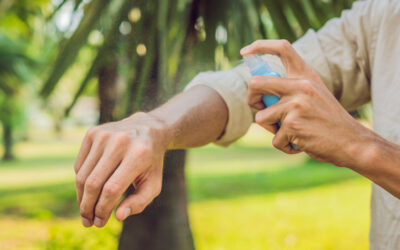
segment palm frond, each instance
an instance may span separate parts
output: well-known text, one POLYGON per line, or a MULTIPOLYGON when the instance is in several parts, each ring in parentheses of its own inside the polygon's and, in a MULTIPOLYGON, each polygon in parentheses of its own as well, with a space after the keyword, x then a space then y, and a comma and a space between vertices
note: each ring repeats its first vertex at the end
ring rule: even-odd
POLYGON ((85 14, 79 26, 70 39, 66 41, 60 49, 51 71, 40 92, 43 97, 49 96, 52 91, 55 87, 57 83, 65 72, 75 60, 80 50, 85 44, 90 31, 97 25, 99 21, 99 17, 107 10, 107 6, 112 1, 104 0, 97 0, 91 2, 87 7, 85 14))

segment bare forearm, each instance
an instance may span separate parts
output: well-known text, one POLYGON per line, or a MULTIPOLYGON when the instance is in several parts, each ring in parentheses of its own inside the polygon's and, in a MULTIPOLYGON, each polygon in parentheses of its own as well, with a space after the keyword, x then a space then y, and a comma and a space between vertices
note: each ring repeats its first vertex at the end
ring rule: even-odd
POLYGON ((162 121, 165 126, 165 132, 167 136, 168 144, 168 149, 177 149, 195 147, 207 144, 216 141, 223 132, 228 119, 228 110, 224 101, 216 91, 206 86, 196 86, 176 96, 165 104, 149 113, 162 121))
POLYGON ((370 140, 359 149, 363 151, 359 153, 359 163, 353 169, 371 180, 395 196, 400 198, 400 146, 390 142, 376 135, 376 137, 370 140))

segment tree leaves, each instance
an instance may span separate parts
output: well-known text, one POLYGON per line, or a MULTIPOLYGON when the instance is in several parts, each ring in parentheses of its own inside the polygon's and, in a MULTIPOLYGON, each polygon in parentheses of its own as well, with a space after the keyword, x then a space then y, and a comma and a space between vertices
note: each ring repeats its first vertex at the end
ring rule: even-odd
MULTIPOLYGON (((140 9, 142 17, 138 22, 132 24, 134 31, 123 39, 129 39, 126 51, 132 65, 136 69, 133 80, 128 77, 130 82, 126 84, 128 104, 127 112, 133 111, 132 105, 138 109, 156 62, 158 71, 159 86, 165 96, 169 96, 177 89, 175 80, 180 81, 183 75, 183 68, 190 75, 200 69, 212 68, 215 62, 215 55, 217 48, 223 47, 224 56, 231 60, 239 59, 239 49, 246 44, 256 39, 267 38, 273 33, 277 33, 279 37, 294 41, 310 28, 317 29, 329 18, 338 14, 344 7, 348 7, 353 0, 223 0, 216 1, 208 0, 169 0, 145 1, 119 0, 125 3, 129 2, 140 9), (226 30, 228 42, 221 45, 216 38, 216 31, 219 26, 226 30), (133 52, 138 43, 144 43, 147 49, 145 57, 140 57, 133 52), (268 25, 272 23, 274 31, 271 33, 268 25), (263 20, 267 15, 271 20, 263 20), (191 67, 186 66, 190 63, 191 67)), ((61 47, 51 72, 41 91, 41 95, 45 97, 50 95, 60 78, 75 60, 80 48, 86 44, 86 39, 90 31, 97 25, 100 18, 113 16, 121 18, 115 18, 111 28, 114 32, 105 32, 105 46, 101 47, 87 75, 82 82, 69 109, 70 110, 92 76, 96 71, 96 64, 107 63, 107 47, 118 48, 121 41, 116 34, 118 25, 126 16, 128 7, 119 9, 113 8, 115 14, 111 11, 105 11, 109 1, 103 0, 97 0, 89 3, 82 21, 75 33, 61 47)), ((80 4, 81 0, 75 0, 76 6, 80 4)))
POLYGON ((62 76, 75 60, 81 48, 85 45, 90 31, 97 25, 99 21, 99 17, 107 10, 107 6, 112 1, 104 0, 97 0, 93 1, 88 5, 83 18, 79 26, 70 38, 62 44, 49 76, 45 82, 40 92, 43 97, 48 97, 51 93, 62 76))

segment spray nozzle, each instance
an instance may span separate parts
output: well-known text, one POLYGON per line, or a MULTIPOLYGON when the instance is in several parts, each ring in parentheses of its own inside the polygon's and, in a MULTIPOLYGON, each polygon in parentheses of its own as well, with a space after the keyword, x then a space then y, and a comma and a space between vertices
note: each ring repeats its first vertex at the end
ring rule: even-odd
POLYGON ((243 57, 244 61, 249 68, 251 72, 257 71, 261 67, 268 72, 273 72, 268 63, 263 60, 260 56, 253 54, 249 55, 247 55, 243 57))

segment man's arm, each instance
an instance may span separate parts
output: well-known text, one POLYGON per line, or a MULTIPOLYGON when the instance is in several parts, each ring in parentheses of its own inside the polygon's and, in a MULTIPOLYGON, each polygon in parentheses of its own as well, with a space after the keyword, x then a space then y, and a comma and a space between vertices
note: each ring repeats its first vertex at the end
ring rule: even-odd
POLYGON ((170 135, 168 149, 181 149, 201 146, 217 140, 222 134, 225 128, 228 118, 228 110, 224 101, 216 91, 206 86, 198 85, 176 96, 160 107, 150 112, 149 114, 163 121, 165 127, 170 131, 165 133, 170 135))
POLYGON ((265 53, 276 55, 280 57, 288 73, 288 78, 283 78, 260 76, 256 76, 251 79, 249 86, 248 101, 249 105, 259 110, 256 114, 256 122, 266 129, 274 133, 273 145, 282 151, 288 153, 296 153, 303 151, 317 160, 331 163, 338 166, 347 167, 363 175, 382 187, 395 196, 400 198, 400 152, 400 146, 386 140, 354 119, 333 96, 319 76, 308 66, 287 41, 281 40, 259 40, 241 50, 242 55, 265 53), (281 98, 279 102, 265 109, 261 97, 266 94, 275 95, 281 98), (290 146, 290 142, 294 143, 301 151, 295 150, 290 146), (277 130, 276 125, 279 121, 283 125, 277 130))
POLYGON ((165 104, 149 113, 138 113, 120 121, 97 126, 89 130, 84 139, 75 164, 77 195, 83 225, 88 227, 94 225, 101 227, 105 225, 113 209, 117 204, 126 189, 133 184, 136 192, 123 200, 116 210, 116 219, 123 220, 130 215, 139 213, 161 192, 162 178, 162 165, 163 157, 167 149, 174 149, 200 146, 217 140, 223 132, 228 119, 228 111, 225 103, 216 91, 206 86, 196 86, 173 98, 165 104))
POLYGON ((356 143, 353 150, 353 153, 362 152, 362 156, 358 158, 358 162, 354 165, 352 169, 366 177, 383 188, 396 197, 400 199, 400 189, 399 185, 400 179, 400 146, 390 142, 377 135, 364 144, 356 143), (359 146, 359 149, 354 148, 359 146))

